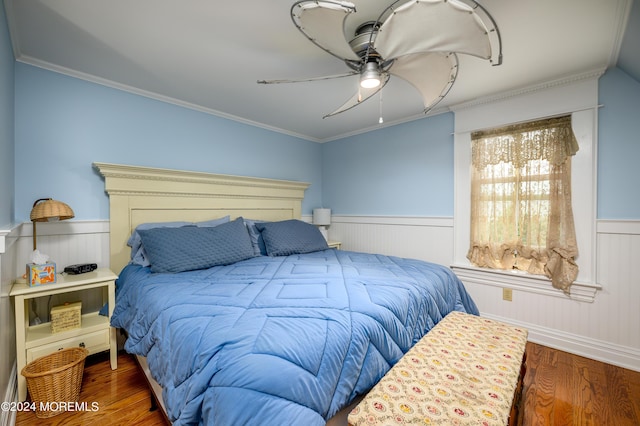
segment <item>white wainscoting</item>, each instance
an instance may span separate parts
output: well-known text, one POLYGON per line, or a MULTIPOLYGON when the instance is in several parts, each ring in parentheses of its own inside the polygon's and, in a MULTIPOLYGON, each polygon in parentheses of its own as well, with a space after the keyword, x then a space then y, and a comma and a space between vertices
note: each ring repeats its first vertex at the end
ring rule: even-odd
MULTIPOLYGON (((67 265, 82 263, 96 263, 98 267, 109 267, 109 221, 104 220, 96 221, 66 221, 47 223, 37 223, 37 247, 40 252, 49 256, 51 261, 56 262, 57 272, 61 273, 67 265)), ((102 304, 102 296, 100 291, 88 291, 73 295, 75 300, 67 300, 68 295, 58 295, 50 297, 36 299, 35 310, 42 321, 47 321, 49 313, 51 307, 67 302, 80 300, 84 310, 93 311, 100 309, 102 304)), ((23 224, 19 227, 17 243, 15 243, 14 260, 12 267, 14 279, 25 274, 26 264, 30 262, 30 256, 33 251, 32 224, 28 222, 23 224)))
MULTIPOLYGON (((0 271, 1 287, 0 310, 0 345, 2 352, 0 366, 0 392, 4 392, 3 401, 12 402, 17 401, 16 370, 16 363, 14 311, 9 295, 14 280, 24 274, 33 248, 32 223, 23 223, 7 231, 0 231, 0 271)), ((77 263, 97 263, 99 267, 109 267, 109 221, 71 221, 37 224, 37 248, 51 257, 60 271, 67 265, 77 263)), ((84 307, 93 310, 101 307, 101 294, 89 291, 80 296, 84 307)), ((64 302, 63 300, 40 298, 36 306, 37 311, 47 316, 49 306, 64 302)), ((15 422, 15 412, 3 411, 0 416, 0 426, 10 425, 15 422)))
POLYGON ((344 216, 334 215, 329 230, 329 240, 342 242, 342 249, 347 250, 414 258, 447 265, 451 263, 453 256, 453 219, 444 217, 368 216, 344 216))
MULTIPOLYGON (((482 315, 528 328, 531 341, 635 370, 640 371, 640 281, 637 263, 640 258, 640 221, 611 221, 599 220, 597 224, 597 282, 601 288, 590 302, 517 290, 513 290, 513 302, 502 301, 502 287, 475 282, 464 283, 480 309, 482 315)), ((444 218, 389 216, 351 216, 333 215, 328 239, 341 241, 343 249, 416 258, 447 265, 453 262, 453 218, 444 218)), ((108 266, 108 221, 65 222, 38 226, 38 246, 61 266, 73 263, 93 262, 101 266, 108 266)), ((7 262, 7 253, 2 254, 2 277, 13 275, 6 270, 12 269, 14 273, 22 273, 31 251, 31 223, 25 223, 19 229, 17 241, 11 247, 7 262)), ((6 321, 1 327, 6 331, 6 321)))
MULTIPOLYGON (((502 287, 475 280, 464 283, 484 316, 521 326, 529 329, 531 341, 638 371, 640 370, 640 279, 638 261, 640 257, 640 221, 602 221, 597 221, 597 282, 601 287, 592 301, 570 299, 558 294, 544 294, 527 291, 513 290, 513 302, 502 300, 502 287)), ((341 241, 345 250, 373 252, 416 258, 451 266, 453 259, 453 218, 345 216, 334 215, 329 230, 329 239, 341 241)))
MULTIPOLYGON (((14 278, 14 270, 16 247, 18 236, 19 226, 13 229, 0 232, 0 348, 0 391, 3 395, 2 401, 15 402, 17 396, 15 334, 14 313, 9 294, 14 278)), ((15 424, 15 412, 3 410, 0 413, 0 425, 7 426, 15 424)))
MULTIPOLYGON (((75 221, 45 222, 37 224, 37 246, 38 250, 50 256, 60 270, 69 264, 86 263, 95 263, 100 267, 109 267, 109 220, 97 220, 95 221, 75 221)), ((23 270, 33 249, 32 232, 32 223, 23 223, 20 229, 17 251, 16 262, 17 271, 23 270)))

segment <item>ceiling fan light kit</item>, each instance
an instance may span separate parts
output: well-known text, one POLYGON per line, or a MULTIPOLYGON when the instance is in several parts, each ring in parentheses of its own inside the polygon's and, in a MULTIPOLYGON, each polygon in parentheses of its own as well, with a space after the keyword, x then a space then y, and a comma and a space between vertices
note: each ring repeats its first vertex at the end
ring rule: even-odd
POLYGON ((375 88, 381 85, 381 78, 379 68, 377 62, 372 61, 367 63, 366 63, 361 75, 360 82, 360 86, 363 88, 375 88))
POLYGON ((337 109, 322 118, 329 117, 346 111, 360 104, 382 90, 392 76, 400 78, 411 84, 421 95, 426 113, 445 97, 453 85, 458 73, 458 54, 470 55, 497 65, 502 64, 502 44, 499 30, 494 20, 487 10, 474 0, 398 0, 393 2, 381 12, 375 21, 368 20, 358 25, 353 36, 347 37, 345 29, 349 20, 357 20, 356 4, 344 1, 299 0, 291 6, 291 17, 294 24, 313 44, 344 62, 350 70, 344 74, 295 80, 258 80, 262 84, 287 83, 311 81, 357 76, 359 81, 355 94, 337 109))

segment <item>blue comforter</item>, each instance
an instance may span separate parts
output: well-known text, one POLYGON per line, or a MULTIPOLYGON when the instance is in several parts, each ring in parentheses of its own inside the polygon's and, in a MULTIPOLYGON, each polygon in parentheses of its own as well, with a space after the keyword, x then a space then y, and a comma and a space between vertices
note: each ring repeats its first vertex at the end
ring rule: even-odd
POLYGON ((176 274, 153 274, 145 267, 130 265, 123 270, 117 283, 117 301, 111 324, 128 332, 125 348, 130 353, 146 356, 154 379, 161 384, 168 417, 176 424, 239 425, 322 425, 355 397, 368 391, 402 355, 451 310, 478 314, 477 308, 456 276, 446 267, 415 260, 337 250, 326 251, 283 257, 258 257, 230 265, 176 274))

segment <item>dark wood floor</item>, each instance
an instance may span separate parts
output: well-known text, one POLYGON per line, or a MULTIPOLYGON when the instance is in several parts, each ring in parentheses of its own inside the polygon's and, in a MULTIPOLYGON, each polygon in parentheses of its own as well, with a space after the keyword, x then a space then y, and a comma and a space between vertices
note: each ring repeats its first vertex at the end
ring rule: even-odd
POLYGON ((527 343, 527 373, 525 377, 523 391, 524 425, 587 425, 636 426, 640 425, 640 372, 624 369, 539 345, 527 343))
POLYGON ((155 425, 164 426, 169 424, 159 410, 150 411, 150 394, 145 377, 134 358, 126 353, 119 353, 117 370, 111 370, 109 361, 108 352, 88 357, 85 363, 82 388, 78 402, 87 402, 89 407, 95 402, 99 403, 97 411, 77 412, 66 412, 47 419, 40 419, 32 412, 18 412, 16 418, 16 426, 25 425, 97 425, 143 425, 148 426, 155 425))
MULTIPOLYGON (((523 389, 524 425, 553 425, 640 426, 640 372, 624 369, 570 354, 532 343, 527 343, 527 372, 523 389)), ((110 370, 108 358, 102 354, 89 357, 86 364, 80 402, 98 403, 98 410, 94 412, 69 412, 47 419, 37 419, 34 413, 18 412, 16 425, 133 425, 164 425, 168 424, 159 411, 150 411, 150 396, 144 376, 135 362, 128 354, 120 353, 118 359, 118 370, 110 370)))

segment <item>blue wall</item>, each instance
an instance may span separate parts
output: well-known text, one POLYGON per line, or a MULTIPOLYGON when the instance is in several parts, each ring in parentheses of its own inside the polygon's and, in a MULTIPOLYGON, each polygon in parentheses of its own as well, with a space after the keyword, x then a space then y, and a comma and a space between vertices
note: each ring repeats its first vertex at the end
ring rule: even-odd
POLYGON ((67 203, 74 209, 76 220, 109 218, 108 199, 104 192, 104 181, 92 167, 92 162, 105 162, 292 180, 311 182, 303 203, 303 214, 310 214, 312 209, 321 204, 321 145, 308 141, 99 85, 17 62, 15 76, 16 108, 16 128, 15 165, 16 187, 15 215, 18 221, 27 220, 33 201, 38 198, 49 196, 67 203))
MULTIPOLYGON (((323 204, 337 214, 390 215, 453 216, 453 114, 448 113, 327 143, 323 150, 323 204)), ((640 83, 616 67, 605 73, 599 83, 599 102, 605 106, 599 109, 598 195, 598 219, 640 219, 640 83)))
POLYGON ((599 101, 603 106, 599 111, 598 190, 598 219, 640 219, 640 83, 618 68, 610 69, 599 81, 599 101))
POLYGON ((9 229, 14 221, 14 59, 6 21, 5 8, 0 4, 0 230, 9 229))
POLYGON ((454 200, 453 141, 454 118, 452 112, 414 121, 327 143, 323 147, 323 202, 334 214, 369 215, 386 215, 452 217, 454 200))
MULTIPOLYGON (((0 70, 0 90, 7 93, 0 104, 0 154, 0 224, 27 220, 32 203, 37 198, 51 196, 69 203, 75 210, 77 219, 108 219, 108 201, 101 178, 91 166, 94 161, 108 162, 306 181, 311 183, 303 205, 303 214, 310 214, 312 208, 322 205, 332 208, 334 214, 453 217, 453 144, 454 114, 447 113, 322 144, 318 144, 102 86, 19 63, 15 64, 15 162, 12 142, 13 128, 13 69, 4 62, 0 70), (12 188, 15 175, 15 209, 11 208, 14 195, 12 188)), ((640 82, 614 67, 601 78, 599 98, 604 107, 599 110, 598 219, 640 219, 640 166, 640 145, 638 138, 640 131, 640 82)), ((1 55, 12 57, 6 33, 0 41, 1 55)))

